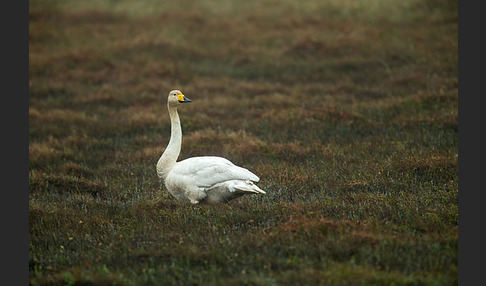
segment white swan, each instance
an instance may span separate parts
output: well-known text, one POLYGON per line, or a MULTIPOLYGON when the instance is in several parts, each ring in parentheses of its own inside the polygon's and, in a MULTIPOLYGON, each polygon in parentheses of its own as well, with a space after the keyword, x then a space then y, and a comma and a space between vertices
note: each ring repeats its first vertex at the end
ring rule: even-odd
POLYGON ((246 169, 235 165, 227 159, 221 157, 207 156, 189 158, 179 162, 176 162, 181 150, 182 137, 182 133, 179 116, 177 110, 177 106, 183 103, 192 101, 187 98, 178 90, 174 90, 169 93, 167 104, 171 123, 171 135, 169 143, 165 150, 159 159, 156 168, 158 177, 163 180, 168 191, 177 199, 183 201, 189 201, 194 204, 204 201, 213 202, 225 202, 237 198, 246 194, 265 194, 255 183, 259 181, 259 177, 246 169))

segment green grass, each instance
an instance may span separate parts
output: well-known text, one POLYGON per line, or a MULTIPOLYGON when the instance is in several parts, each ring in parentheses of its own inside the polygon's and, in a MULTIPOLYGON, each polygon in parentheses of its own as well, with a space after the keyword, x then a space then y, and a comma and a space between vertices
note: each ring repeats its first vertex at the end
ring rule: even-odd
POLYGON ((29 276, 31 285, 452 285, 458 284, 458 160, 457 1, 418 0, 395 3, 388 1, 226 1, 44 1, 30 1, 29 9, 29 276), (171 89, 181 89, 193 102, 179 108, 184 134, 181 159, 202 155, 220 155, 256 173, 261 179, 259 186, 268 193, 261 196, 246 196, 222 205, 188 205, 176 202, 158 181, 154 166, 169 140, 170 126, 166 108, 166 96, 171 89))

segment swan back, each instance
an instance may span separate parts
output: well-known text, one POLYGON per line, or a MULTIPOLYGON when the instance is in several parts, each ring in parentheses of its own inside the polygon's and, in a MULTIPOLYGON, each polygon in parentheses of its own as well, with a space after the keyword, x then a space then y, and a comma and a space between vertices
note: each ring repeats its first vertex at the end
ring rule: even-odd
POLYGON ((221 157, 207 156, 203 156, 201 157, 192 157, 179 162, 173 167, 169 175, 173 179, 184 181, 191 181, 201 188, 207 188, 219 183, 231 180, 247 180, 257 182, 260 180, 258 176, 246 169, 235 165, 227 159, 221 157))

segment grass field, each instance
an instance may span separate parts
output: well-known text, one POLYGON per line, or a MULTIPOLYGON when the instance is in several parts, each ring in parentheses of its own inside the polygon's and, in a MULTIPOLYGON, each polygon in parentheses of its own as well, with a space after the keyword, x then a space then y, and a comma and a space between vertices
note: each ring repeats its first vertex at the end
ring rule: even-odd
POLYGON ((399 1, 372 0, 248 1, 62 1, 29 1, 29 278, 32 285, 456 285, 458 281, 458 71, 457 1, 421 0, 399 1), (184 136, 180 159, 202 155, 220 155, 256 173, 267 195, 243 197, 222 205, 185 205, 174 200, 157 179, 155 164, 169 141, 170 127, 166 106, 167 93, 173 89, 180 89, 194 102, 179 107, 184 136))

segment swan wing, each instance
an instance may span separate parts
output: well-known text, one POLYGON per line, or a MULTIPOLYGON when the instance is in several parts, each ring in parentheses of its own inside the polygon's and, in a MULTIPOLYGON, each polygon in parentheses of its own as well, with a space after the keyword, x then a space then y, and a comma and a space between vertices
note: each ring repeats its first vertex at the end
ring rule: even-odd
POLYGON ((194 157, 178 162, 171 171, 172 174, 177 176, 182 179, 192 181, 199 187, 206 188, 225 181, 234 180, 249 180, 255 182, 259 182, 259 177, 246 169, 235 165, 227 159, 220 157, 205 156, 201 157, 194 157))

